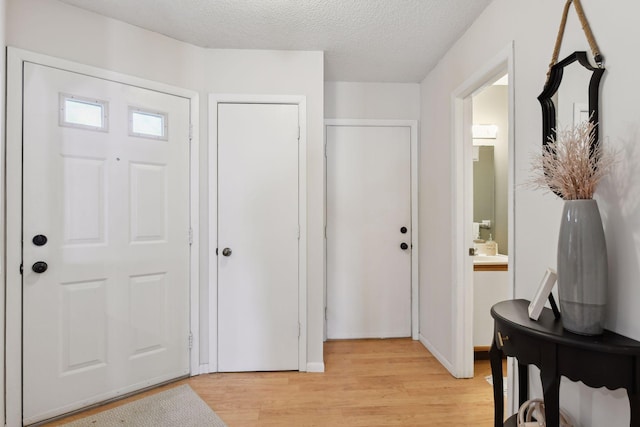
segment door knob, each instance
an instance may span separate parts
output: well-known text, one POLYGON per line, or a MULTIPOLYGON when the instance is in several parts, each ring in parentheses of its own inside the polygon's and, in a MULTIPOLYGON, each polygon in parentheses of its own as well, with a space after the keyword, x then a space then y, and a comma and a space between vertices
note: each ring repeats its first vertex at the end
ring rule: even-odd
POLYGON ((403 250, 407 250, 408 249, 408 245, 407 244, 403 242, 403 243, 400 244, 400 248, 403 250))
POLYGON ((408 231, 406 227, 402 226, 404 227, 401 227, 400 232, 403 234, 407 233, 407 231, 408 231))
POLYGON ((41 234, 34 236, 32 240, 33 244, 37 246, 42 246, 46 244, 48 240, 46 236, 41 234))
POLYGON ((222 255, 226 257, 230 256, 232 254, 232 250, 229 248, 224 248, 222 252, 222 255))
POLYGON ((40 274, 45 272, 48 268, 48 267, 47 263, 42 261, 37 261, 39 262, 35 262, 32 266, 32 270, 36 273, 40 274))

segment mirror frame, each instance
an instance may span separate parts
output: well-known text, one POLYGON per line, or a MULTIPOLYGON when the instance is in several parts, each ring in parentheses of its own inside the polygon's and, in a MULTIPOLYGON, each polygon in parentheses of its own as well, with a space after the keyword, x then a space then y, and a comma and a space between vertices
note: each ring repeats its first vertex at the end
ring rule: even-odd
POLYGON ((577 61, 584 67, 592 73, 588 89, 588 104, 590 120, 594 125, 594 144, 591 148, 592 154, 599 141, 599 87, 601 79, 605 71, 604 65, 599 68, 591 66, 585 51, 578 51, 573 53, 563 60, 552 66, 550 76, 542 92, 538 97, 542 110, 543 127, 542 125, 543 137, 542 145, 545 150, 548 145, 549 138, 556 138, 556 107, 552 99, 558 90, 562 80, 564 68, 569 65, 577 61))

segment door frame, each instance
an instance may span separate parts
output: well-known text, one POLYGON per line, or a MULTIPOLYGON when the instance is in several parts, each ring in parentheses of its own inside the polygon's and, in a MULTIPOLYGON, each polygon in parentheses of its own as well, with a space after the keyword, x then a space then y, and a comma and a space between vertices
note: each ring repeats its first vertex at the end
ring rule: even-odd
POLYGON ((7 94, 5 159, 6 185, 5 189, 6 201, 5 237, 6 247, 5 273, 4 277, 6 286, 6 358, 5 385, 6 425, 22 425, 22 277, 20 273, 20 266, 22 262, 22 151, 23 135, 22 131, 23 115, 23 63, 28 62, 51 67, 88 76, 160 92, 188 99, 190 107, 191 138, 189 160, 190 224, 192 237, 189 256, 190 314, 190 326, 192 341, 190 352, 190 375, 197 375, 199 364, 199 208, 199 94, 193 91, 62 59, 15 48, 7 47, 7 94))
POLYGON ((307 137, 306 96, 298 95, 224 94, 209 94, 209 157, 208 169, 209 173, 209 240, 209 276, 208 299, 209 321, 208 325, 209 347, 208 364, 201 366, 201 373, 218 372, 218 273, 217 256, 215 250, 218 238, 218 171, 217 167, 218 157, 218 119, 217 114, 218 104, 226 103, 247 104, 278 104, 297 105, 300 132, 298 156, 298 218, 300 231, 298 245, 298 318, 300 330, 298 346, 298 371, 313 370, 308 367, 307 356, 307 137))
POLYGON ((411 198, 411 237, 412 241, 411 264, 411 335, 413 340, 419 340, 419 246, 418 188, 419 171, 418 132, 418 120, 389 120, 367 119, 325 119, 324 128, 325 179, 324 184, 325 211, 324 240, 325 251, 324 298, 324 309, 325 313, 324 324, 324 337, 326 341, 327 321, 327 261, 326 226, 327 216, 326 210, 327 202, 327 182, 328 174, 326 158, 327 148, 327 127, 334 126, 379 127, 410 127, 410 158, 411 180, 410 186, 411 198))
MULTIPOLYGON (((472 146, 472 97, 493 81, 508 72, 508 195, 507 209, 509 214, 508 221, 508 244, 510 251, 508 262, 508 280, 511 298, 514 294, 515 259, 515 119, 514 56, 514 43, 510 42, 507 46, 485 64, 453 92, 451 97, 452 113, 452 132, 451 157, 453 192, 452 203, 453 220, 452 235, 452 260, 453 298, 452 317, 453 353, 452 374, 459 378, 473 377, 473 260, 468 254, 467 249, 473 240, 473 191, 472 146)), ((508 389, 511 397, 513 388, 511 383, 508 389)))

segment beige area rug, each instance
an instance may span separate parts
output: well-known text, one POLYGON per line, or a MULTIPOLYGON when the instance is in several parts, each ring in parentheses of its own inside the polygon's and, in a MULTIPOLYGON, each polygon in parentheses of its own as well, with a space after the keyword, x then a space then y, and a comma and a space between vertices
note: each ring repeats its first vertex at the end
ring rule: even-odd
POLYGON ((186 384, 118 407, 75 421, 62 425, 66 427, 110 427, 114 426, 153 427, 226 427, 226 425, 204 401, 186 384))

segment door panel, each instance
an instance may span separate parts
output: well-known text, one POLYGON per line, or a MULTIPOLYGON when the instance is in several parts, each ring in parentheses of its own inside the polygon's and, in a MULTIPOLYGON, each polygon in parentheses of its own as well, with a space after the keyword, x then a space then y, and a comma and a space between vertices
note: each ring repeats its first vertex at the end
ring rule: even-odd
POLYGON ((62 160, 62 167, 64 175, 63 192, 63 210, 64 244, 71 245, 92 243, 97 244, 104 244, 106 233, 106 213, 105 164, 104 160, 89 159, 64 156, 62 160))
POLYGON ((61 286, 62 301, 61 306, 61 327, 62 371, 65 376, 82 369, 87 370, 92 368, 103 367, 107 361, 106 346, 107 329, 105 285, 105 280, 99 280, 74 283, 66 283, 61 286), (78 322, 76 318, 81 318, 82 322, 78 322))
POLYGON ((189 373, 189 238, 189 103, 187 99, 26 62, 24 69, 23 198, 23 395, 25 423, 35 422, 189 373), (64 125, 59 115, 63 105, 62 96, 80 96, 81 102, 104 101, 106 129, 64 125), (167 113, 169 124, 167 141, 129 135, 129 106, 139 106, 167 113), (31 266, 38 261, 45 261, 49 268, 43 273, 33 272, 31 266), (47 235, 47 243, 38 247, 31 240, 37 234, 47 235))
POLYGON ((298 109, 297 105, 257 104, 219 104, 218 111, 218 371, 298 370, 298 109), (230 256, 223 256, 223 248, 230 248, 230 256))
POLYGON ((131 226, 131 243, 150 242, 161 242, 166 238, 167 190, 167 169, 165 165, 131 163, 129 172, 131 177, 130 188, 131 217, 129 222, 131 226))
POLYGON ((327 337, 333 339, 402 337, 411 336, 411 214, 410 171, 410 128, 385 126, 327 126, 327 337), (406 249, 401 248, 402 243, 407 245, 406 249), (407 232, 400 232, 403 226, 407 232))

